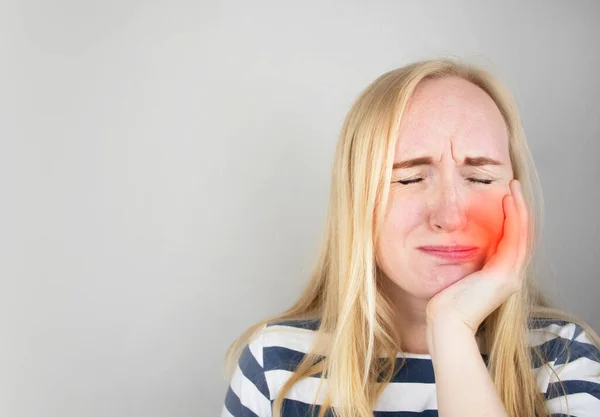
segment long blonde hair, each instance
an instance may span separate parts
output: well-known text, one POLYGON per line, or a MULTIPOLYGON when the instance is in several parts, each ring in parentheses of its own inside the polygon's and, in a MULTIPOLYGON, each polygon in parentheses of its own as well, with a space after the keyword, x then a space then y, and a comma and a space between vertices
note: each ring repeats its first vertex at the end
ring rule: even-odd
MULTIPOLYGON (((510 417, 546 417, 544 399, 534 380, 527 333, 530 321, 540 317, 571 321, 583 327, 593 342, 600 347, 600 339, 593 329, 581 320, 552 306, 536 285, 539 261, 533 256, 542 222, 541 188, 516 107, 510 94, 486 69, 454 60, 441 59, 418 62, 383 74, 367 87, 354 102, 342 126, 335 155, 326 225, 321 248, 310 282, 294 305, 282 313, 264 320, 250 327, 228 349, 225 362, 226 374, 231 375, 243 348, 257 331, 266 324, 282 320, 318 318, 320 322, 314 345, 279 392, 273 404, 273 417, 280 417, 284 397, 294 384, 304 378, 321 373, 322 382, 327 374, 327 392, 317 417, 323 417, 329 408, 341 417, 371 417, 376 399, 398 370, 395 360, 401 338, 393 324, 394 310, 382 287, 383 274, 378 267, 375 257, 375 245, 387 204, 395 146, 407 104, 417 85, 425 79, 455 76, 460 77, 482 88, 495 102, 505 120, 509 135, 509 151, 515 178, 519 179, 528 205, 530 222, 529 255, 523 289, 512 296, 483 322, 478 332, 485 350, 489 352, 488 367, 491 377, 510 417)), ((535 354, 544 362, 541 352, 534 348, 535 354)))

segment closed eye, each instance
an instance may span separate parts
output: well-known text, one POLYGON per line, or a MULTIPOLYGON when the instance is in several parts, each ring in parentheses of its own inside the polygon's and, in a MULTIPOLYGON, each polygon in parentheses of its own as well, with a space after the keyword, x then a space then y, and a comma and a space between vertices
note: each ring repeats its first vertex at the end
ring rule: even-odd
POLYGON ((492 180, 485 180, 470 178, 468 178, 468 180, 475 183, 479 183, 488 185, 492 183, 494 181, 492 180))
POLYGON ((399 183, 406 185, 419 182, 423 180, 422 178, 415 178, 417 179, 407 180, 402 180, 396 181, 399 183))
MULTIPOLYGON (((467 180, 473 183, 477 183, 489 185, 494 181, 492 180, 485 180, 473 178, 467 178, 467 180)), ((414 178, 416 179, 406 180, 400 180, 396 182, 406 185, 420 182, 424 179, 422 178, 414 178)))

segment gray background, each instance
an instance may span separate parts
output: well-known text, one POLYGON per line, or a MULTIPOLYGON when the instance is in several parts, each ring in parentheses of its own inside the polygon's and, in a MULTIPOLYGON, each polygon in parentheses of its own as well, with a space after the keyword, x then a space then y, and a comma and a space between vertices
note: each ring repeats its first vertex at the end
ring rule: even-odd
POLYGON ((0 2, 0 184, 1 188, 0 339, 0 415, 15 417, 219 416, 226 388, 219 366, 226 348, 249 324, 287 308, 307 282, 324 221, 334 146, 344 117, 357 93, 382 73, 418 59, 456 55, 487 66, 505 80, 516 96, 544 188, 547 210, 542 247, 549 261, 542 282, 555 301, 600 330, 598 228, 600 129, 600 50, 599 1, 468 2, 328 1, 222 1, 37 1, 0 2))

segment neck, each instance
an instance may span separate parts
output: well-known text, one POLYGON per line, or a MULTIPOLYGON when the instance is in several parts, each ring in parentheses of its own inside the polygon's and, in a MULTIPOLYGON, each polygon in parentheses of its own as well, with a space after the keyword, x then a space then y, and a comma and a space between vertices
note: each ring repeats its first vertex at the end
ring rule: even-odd
MULTIPOLYGON (((399 332, 400 340, 398 343, 399 350, 405 353, 424 354, 429 354, 429 350, 427 342, 427 330, 426 309, 429 299, 421 299, 409 294, 387 278, 386 291, 390 296, 395 310, 395 325, 399 332)), ((483 345, 483 339, 478 336, 475 337, 481 353, 485 352, 483 345)))
POLYGON ((419 299, 409 294, 388 279, 387 291, 391 296, 395 311, 395 321, 400 337, 400 341, 399 345, 401 351, 406 353, 429 354, 428 349, 426 336, 427 332, 426 313, 425 313, 428 301, 427 299, 419 299))

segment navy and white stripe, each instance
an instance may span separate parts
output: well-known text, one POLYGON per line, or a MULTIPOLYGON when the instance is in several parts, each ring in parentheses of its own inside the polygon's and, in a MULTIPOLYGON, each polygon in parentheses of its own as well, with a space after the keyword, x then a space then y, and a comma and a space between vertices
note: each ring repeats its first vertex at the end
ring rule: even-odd
POLYGON ((539 387, 545 396, 547 409, 552 416, 567 415, 567 400, 571 416, 582 417, 594 417, 600 415, 600 353, 588 337, 586 332, 579 326, 570 322, 554 320, 541 320, 531 325, 530 338, 530 345, 539 347, 546 359, 546 364, 550 366, 558 376, 564 387, 566 395, 553 372, 541 363, 538 358, 532 356, 535 376, 539 387))
MULTIPOLYGON (((537 320, 530 322, 530 345, 539 347, 546 359, 543 364, 532 352, 533 366, 532 370, 540 391, 544 394, 549 415, 557 417, 566 415, 566 398, 571 416, 578 417, 600 416, 600 354, 581 327, 573 323, 555 320, 537 320), (565 395, 552 372, 546 365, 550 366, 559 376, 566 391, 565 395)), ((272 404, 284 383, 288 380, 313 343, 319 324, 317 320, 275 322, 264 327, 259 334, 243 351, 226 395, 222 417, 270 417, 272 404)), ((374 417, 391 417, 438 416, 433 365, 430 355, 407 353, 404 365, 383 392, 375 404, 374 417)), ((325 398, 326 380, 319 394, 320 374, 298 381, 286 395, 282 417, 297 416, 309 416, 311 404, 317 404, 316 413, 325 398)), ((482 358, 487 364, 487 356, 482 353, 482 358)), ((396 359, 398 363, 402 360, 399 354, 396 359)))

